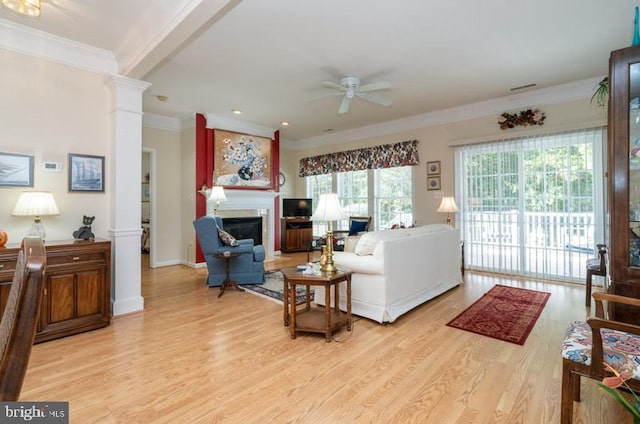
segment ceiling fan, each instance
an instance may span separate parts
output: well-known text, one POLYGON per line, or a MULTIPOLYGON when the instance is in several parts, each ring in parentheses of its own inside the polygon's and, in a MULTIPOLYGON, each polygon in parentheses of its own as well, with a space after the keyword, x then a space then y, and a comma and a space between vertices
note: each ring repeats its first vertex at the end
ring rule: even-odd
POLYGON ((356 96, 373 103, 386 107, 391 106, 392 102, 391 99, 371 92, 379 90, 390 89, 392 85, 386 81, 382 81, 361 85, 358 77, 348 76, 341 79, 339 83, 328 81, 322 83, 325 87, 339 90, 338 96, 344 94, 338 110, 339 115, 349 112, 351 100, 356 96))

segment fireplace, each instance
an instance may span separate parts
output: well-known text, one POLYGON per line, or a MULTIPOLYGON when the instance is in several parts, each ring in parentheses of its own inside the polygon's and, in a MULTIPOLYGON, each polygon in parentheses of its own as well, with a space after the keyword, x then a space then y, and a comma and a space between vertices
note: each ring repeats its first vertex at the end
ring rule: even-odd
POLYGON ((235 218, 222 218, 224 230, 231 234, 235 239, 253 239, 255 245, 262 245, 262 231, 263 225, 262 221, 263 217, 237 217, 235 218))
POLYGON ((257 218, 261 219, 262 227, 262 235, 261 240, 267 257, 274 257, 275 231, 275 222, 274 199, 279 193, 261 190, 241 190, 225 189, 226 201, 220 203, 216 213, 215 209, 216 205, 214 201, 208 201, 208 215, 219 215, 223 220, 223 224, 226 228, 227 219, 232 218, 257 218))

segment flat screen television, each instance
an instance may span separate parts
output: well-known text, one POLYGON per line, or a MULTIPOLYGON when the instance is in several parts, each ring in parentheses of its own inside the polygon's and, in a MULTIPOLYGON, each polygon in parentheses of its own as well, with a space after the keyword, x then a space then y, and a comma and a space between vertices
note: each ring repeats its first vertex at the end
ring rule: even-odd
POLYGON ((282 216, 287 218, 294 217, 309 217, 313 214, 312 205, 312 198, 284 198, 282 201, 282 216))

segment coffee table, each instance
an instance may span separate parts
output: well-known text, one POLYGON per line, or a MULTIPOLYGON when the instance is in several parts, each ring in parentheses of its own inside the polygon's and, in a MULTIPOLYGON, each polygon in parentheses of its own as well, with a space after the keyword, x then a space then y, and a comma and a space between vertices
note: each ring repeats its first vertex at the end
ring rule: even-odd
POLYGON ((326 342, 330 342, 333 331, 346 324, 347 331, 351 331, 352 320, 351 315, 351 278, 353 271, 339 267, 337 272, 330 273, 322 272, 318 275, 307 275, 295 267, 282 269, 284 280, 283 286, 284 290, 283 296, 284 314, 283 318, 284 326, 290 326, 291 338, 295 340, 297 331, 315 332, 324 333, 326 342), (311 285, 321 285, 325 287, 325 308, 312 308, 310 302, 310 289, 311 285), (303 309, 299 311, 295 302, 297 285, 304 285, 306 289, 307 299, 303 309), (346 282, 346 313, 341 311, 339 305, 339 286, 340 282, 346 282), (331 286, 334 286, 334 308, 331 308, 331 286))
POLYGON ((234 252, 227 252, 227 254, 219 253, 213 255, 214 258, 221 259, 225 259, 225 279, 222 284, 220 288, 220 292, 218 298, 222 296, 227 288, 232 288, 243 291, 236 282, 230 279, 230 259, 240 256, 240 253, 234 252))

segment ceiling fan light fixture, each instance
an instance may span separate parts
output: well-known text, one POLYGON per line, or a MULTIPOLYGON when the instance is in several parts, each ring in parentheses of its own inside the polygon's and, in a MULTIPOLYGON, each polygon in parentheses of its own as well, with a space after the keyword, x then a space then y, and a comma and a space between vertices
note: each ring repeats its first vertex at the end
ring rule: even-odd
POLYGON ((39 17, 41 12, 41 0, 2 0, 2 5, 7 8, 15 12, 25 16, 32 17, 39 17))

